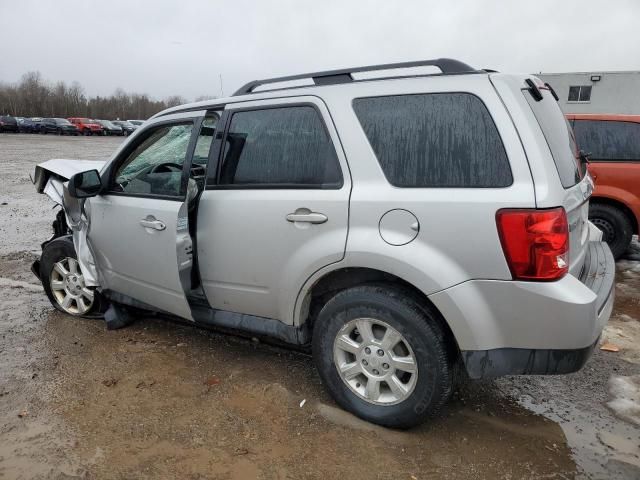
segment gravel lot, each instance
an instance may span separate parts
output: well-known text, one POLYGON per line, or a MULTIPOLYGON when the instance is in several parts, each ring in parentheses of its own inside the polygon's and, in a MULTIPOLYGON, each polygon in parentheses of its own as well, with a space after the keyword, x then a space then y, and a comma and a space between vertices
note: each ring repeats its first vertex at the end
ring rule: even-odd
POLYGON ((580 373, 559 377, 517 377, 463 385, 439 418, 412 431, 401 432, 373 426, 339 410, 323 390, 309 356, 268 345, 157 319, 140 318, 129 328, 107 332, 102 321, 73 319, 54 310, 28 268, 49 235, 54 213, 50 199, 35 192, 28 177, 37 163, 52 158, 102 159, 108 157, 123 139, 0 134, 0 281, 0 478, 100 478, 275 479, 320 478, 383 478, 406 479, 443 478, 640 478, 640 246, 636 243, 618 267, 616 308, 604 339, 621 347, 618 353, 598 351, 580 373))

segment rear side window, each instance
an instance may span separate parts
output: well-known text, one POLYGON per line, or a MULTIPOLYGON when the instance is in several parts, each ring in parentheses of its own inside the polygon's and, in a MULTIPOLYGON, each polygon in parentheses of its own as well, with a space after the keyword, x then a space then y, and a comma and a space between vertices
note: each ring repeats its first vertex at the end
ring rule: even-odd
POLYGON ((591 159, 605 161, 640 161, 640 123, 618 121, 574 120, 574 130, 578 147, 590 155, 591 159))
POLYGON ((287 107, 234 112, 225 140, 224 159, 220 175, 219 184, 251 187, 292 188, 340 188, 342 184, 342 177, 335 150, 317 110, 310 106, 293 106, 287 107))
POLYGON ((558 104, 548 90, 541 89, 540 93, 544 96, 542 100, 536 101, 528 90, 523 90, 523 94, 530 106, 542 131, 551 153, 562 184, 564 188, 569 188, 581 181, 582 175, 578 153, 572 129, 562 113, 558 104))
POLYGON ((506 152, 494 122, 482 101, 474 95, 466 93, 438 93, 362 98, 354 100, 353 108, 387 179, 393 186, 409 188, 442 187, 454 188, 459 187, 477 188, 506 187, 512 184, 512 175, 506 152))

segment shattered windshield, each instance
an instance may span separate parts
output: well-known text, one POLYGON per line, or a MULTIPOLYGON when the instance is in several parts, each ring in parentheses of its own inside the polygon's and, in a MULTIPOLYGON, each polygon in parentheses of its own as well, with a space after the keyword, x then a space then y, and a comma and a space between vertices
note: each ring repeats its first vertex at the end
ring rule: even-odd
POLYGON ((114 188, 118 191, 138 194, 181 195, 182 168, 184 164, 192 131, 192 123, 188 124, 172 125, 163 126, 153 130, 149 136, 141 142, 119 168, 116 175, 114 188))

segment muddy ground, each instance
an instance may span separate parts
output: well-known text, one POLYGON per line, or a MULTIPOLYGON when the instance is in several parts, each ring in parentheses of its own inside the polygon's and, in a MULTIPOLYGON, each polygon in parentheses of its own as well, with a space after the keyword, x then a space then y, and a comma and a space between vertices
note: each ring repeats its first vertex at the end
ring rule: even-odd
POLYGON ((620 352, 597 351, 580 373, 558 377, 514 377, 463 385, 437 420, 403 433, 374 426, 338 409, 322 388, 310 358, 304 354, 159 319, 141 318, 129 328, 107 332, 101 320, 79 320, 54 311, 28 267, 39 252, 39 243, 48 238, 54 213, 46 196, 36 194, 28 178, 35 164, 50 158, 106 159, 122 139, 0 134, 0 429, 0 478, 109 479, 149 478, 221 479, 374 478, 414 479, 435 478, 640 478, 640 247, 637 243, 618 267, 616 308, 604 339, 620 347, 620 352))

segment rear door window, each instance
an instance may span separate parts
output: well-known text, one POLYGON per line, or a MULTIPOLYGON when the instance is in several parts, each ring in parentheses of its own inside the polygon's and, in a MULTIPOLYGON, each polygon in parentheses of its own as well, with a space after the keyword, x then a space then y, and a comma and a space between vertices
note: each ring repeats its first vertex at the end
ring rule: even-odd
POLYGON ((387 179, 394 186, 408 188, 466 187, 473 188, 507 187, 512 184, 512 173, 505 149, 495 124, 486 107, 477 96, 466 93, 436 93, 362 98, 353 100, 353 107, 372 148, 387 179))
POLYGON ((313 107, 304 105, 241 111, 233 113, 225 140, 225 145, 219 185, 233 185, 237 188, 341 188, 343 180, 336 152, 319 114, 313 107))
POLYGON ((592 160, 605 161, 640 161, 640 123, 620 121, 574 120, 574 130, 577 143, 580 149, 589 154, 592 160))
POLYGON ((564 188, 569 188, 577 184, 583 177, 575 139, 571 127, 565 118, 558 104, 548 90, 541 89, 540 93, 544 96, 542 100, 536 101, 526 88, 523 93, 533 112, 540 126, 553 158, 562 184, 564 188))

